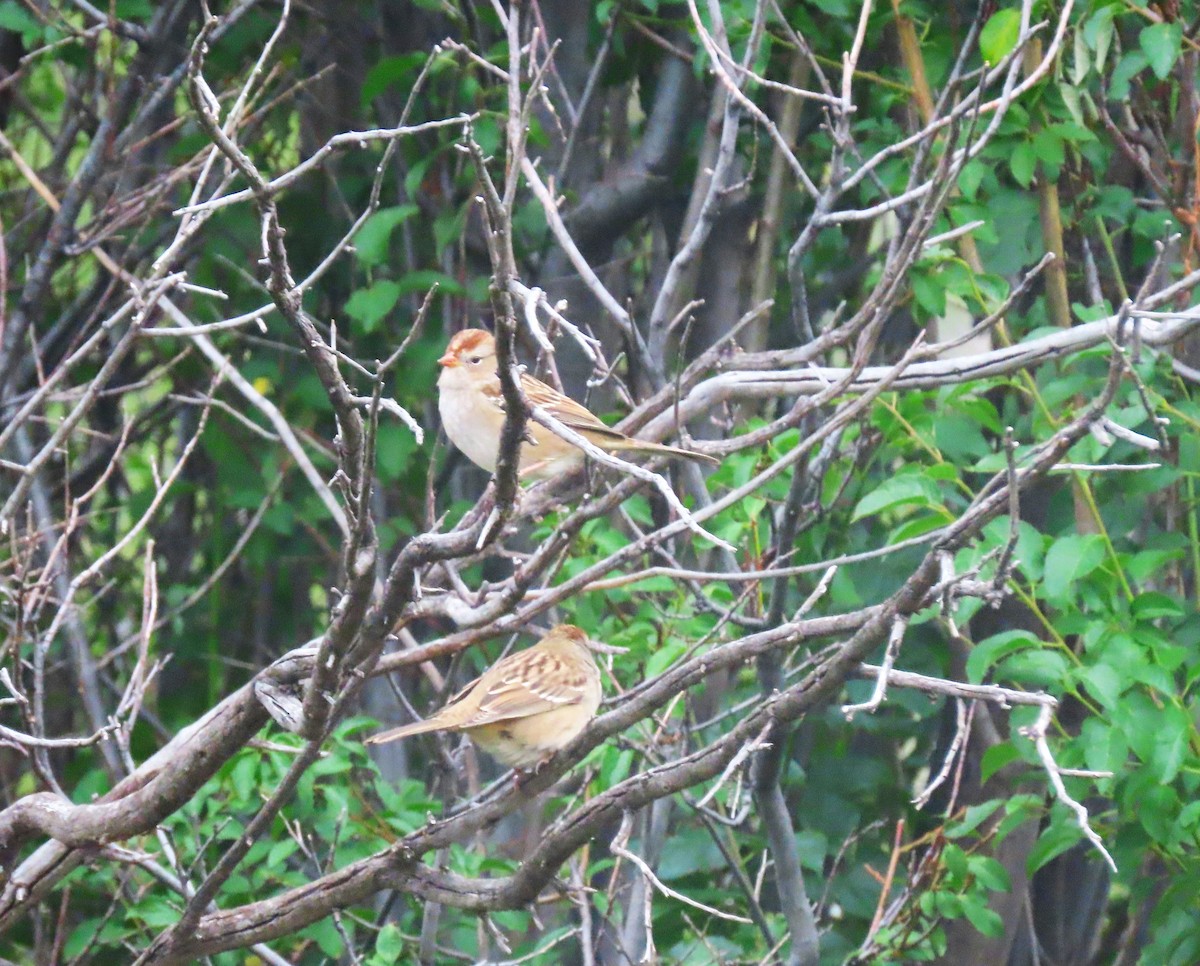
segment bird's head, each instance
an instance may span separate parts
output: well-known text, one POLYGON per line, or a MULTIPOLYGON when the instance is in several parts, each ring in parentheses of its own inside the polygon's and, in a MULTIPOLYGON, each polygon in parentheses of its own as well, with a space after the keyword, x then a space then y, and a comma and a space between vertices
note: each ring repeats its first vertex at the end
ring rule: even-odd
POLYGON ((566 640, 570 641, 581 646, 587 646, 588 642, 588 638, 585 632, 577 626, 569 624, 558 624, 550 631, 550 635, 566 640))
POLYGON ((466 329, 454 335, 447 347, 445 354, 438 359, 438 364, 446 370, 458 370, 470 378, 490 378, 497 371, 496 348, 494 336, 481 329, 466 329))
POLYGON ((577 646, 589 649, 596 652, 608 654, 623 654, 628 652, 627 648, 608 645, 589 637, 584 631, 575 625, 567 624, 560 624, 553 628, 546 637, 554 637, 564 642, 569 642, 577 646))

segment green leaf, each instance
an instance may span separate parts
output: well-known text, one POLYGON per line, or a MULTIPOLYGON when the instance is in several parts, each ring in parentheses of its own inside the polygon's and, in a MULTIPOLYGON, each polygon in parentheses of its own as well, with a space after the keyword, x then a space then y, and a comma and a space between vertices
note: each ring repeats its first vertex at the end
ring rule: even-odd
POLYGON ((914 295, 919 305, 932 315, 941 316, 946 310, 946 291, 944 283, 938 277, 939 273, 914 271, 911 278, 914 295))
POLYGON ((1065 151, 1061 132, 1053 127, 1047 127, 1038 132, 1033 139, 1033 149, 1038 159, 1048 170, 1048 175, 1051 180, 1056 180, 1058 172, 1065 160, 1065 151))
POLYGON ((849 0, 814 0, 814 6, 826 13, 832 16, 839 17, 848 15, 851 10, 849 0))
POLYGON ((438 156, 436 152, 430 152, 419 158, 411 164, 404 179, 405 192, 410 197, 419 197, 421 190, 421 186, 430 168, 438 156))
POLYGON ((1093 666, 1077 668, 1074 675, 1079 682, 1107 708, 1113 708, 1128 685, 1109 664, 1098 664, 1093 666))
POLYGON ((1004 808, 1006 815, 1005 822, 1012 823, 1006 828, 998 828, 995 834, 997 842, 1003 841, 1010 832, 1022 823, 1036 818, 1040 820, 1043 809, 1042 796, 1031 793, 1019 793, 1004 801, 1004 808))
POLYGON ((422 51, 379 59, 367 73, 363 83, 360 96, 362 105, 367 106, 381 93, 394 83, 398 85, 407 81, 411 84, 410 76, 423 62, 426 56, 422 51))
POLYGON ((992 816, 1002 804, 1001 800, 989 800, 973 806, 968 806, 961 820, 947 827, 946 834, 947 838, 954 839, 961 838, 972 833, 985 821, 992 816))
POLYGON ((345 951, 343 941, 334 923, 331 918, 326 918, 306 927, 299 935, 314 939, 324 955, 333 960, 339 960, 345 951))
POLYGON ((937 529, 946 525, 947 521, 943 514, 936 515, 924 515, 908 520, 889 533, 887 541, 888 545, 893 545, 937 529))
POLYGON ((359 323, 363 332, 369 333, 375 330, 382 319, 390 313, 397 303, 401 294, 401 287, 399 283, 389 280, 379 280, 366 289, 360 289, 354 292, 346 303, 345 310, 346 314, 359 323))
POLYGON ((1091 54, 1086 41, 1084 30, 1076 30, 1074 35, 1073 54, 1073 64, 1071 69, 1070 84, 1061 84, 1059 88, 1073 90, 1078 86, 1082 84, 1090 69, 1091 63, 1091 54))
POLYGON ((247 752, 238 758, 233 767, 230 778, 234 790, 239 800, 246 802, 251 801, 259 782, 258 771, 259 762, 255 754, 247 752))
POLYGON ((351 769, 353 764, 346 755, 344 751, 336 751, 319 759, 310 769, 310 773, 319 776, 334 774, 340 774, 351 769))
POLYGON ((889 477, 878 487, 859 501, 852 515, 852 522, 898 506, 911 504, 932 505, 937 504, 938 498, 936 484, 914 473, 889 477))
POLYGON ((1152 780, 1137 796, 1136 812, 1138 821, 1152 837, 1164 843, 1171 841, 1177 826, 1177 817, 1181 809, 1180 801, 1173 787, 1152 780))
POLYGON ((1026 865, 1028 874, 1032 876, 1035 872, 1051 860, 1069 849, 1082 839, 1082 833, 1077 825, 1064 821, 1054 821, 1042 833, 1028 857, 1026 865))
MULTIPOLYGON (((1040 581, 1043 574, 1044 550, 1044 537, 1038 530, 1026 521, 1019 521, 1017 530, 1018 534, 1015 550, 1015 557, 1021 571, 1034 581, 1040 581)), ((990 542, 989 546, 1002 544, 1009 539, 1011 527, 1010 518, 1005 515, 997 518, 988 524, 984 532, 990 542)))
POLYGON ((1072 118, 1077 124, 1082 125, 1086 123, 1086 117, 1083 110, 1082 101, 1079 87, 1068 84, 1062 83, 1057 85, 1057 90, 1072 118))
POLYGON ((1129 51, 1123 55, 1111 73, 1108 91, 1108 99, 1112 101, 1123 102, 1130 96, 1130 81, 1148 65, 1148 58, 1141 49, 1129 51))
POLYGON ((1045 688, 1061 684, 1068 672, 1068 661, 1058 650, 1040 649, 1028 649, 1007 657, 998 673, 1014 682, 1045 688))
POLYGON ((1060 603, 1075 592, 1074 584, 1097 568, 1104 559, 1105 549, 1102 537, 1097 534, 1073 534, 1057 539, 1047 552, 1044 563, 1043 589, 1047 598, 1060 603))
POLYGON ((1043 642, 1025 629, 1002 632, 979 641, 972 650, 967 660, 966 669, 968 681, 975 684, 982 683, 989 669, 1003 658, 1024 649, 1043 647, 1043 642))
POLYGON ((974 200, 977 192, 984 179, 991 171, 991 166, 977 160, 972 160, 964 166, 958 177, 958 187, 963 196, 970 200, 974 200))
POLYGON ((960 883, 965 880, 967 872, 967 856, 960 846, 947 843, 943 848, 942 859, 945 867, 960 883))
POLYGON ((1082 322, 1096 321, 1112 314, 1112 310, 1106 299, 1097 304, 1088 305, 1078 302, 1071 302, 1071 308, 1076 317, 1082 322))
POLYGON ((117 17, 122 20, 147 19, 154 13, 154 5, 148 0, 117 0, 115 12, 117 17))
POLYGON ((631 593, 670 593, 679 589, 679 582, 673 578, 663 575, 659 575, 637 580, 627 586, 626 590, 631 593))
POLYGON ((1128 754, 1128 747, 1120 731, 1099 718, 1094 717, 1086 720, 1081 728, 1078 743, 1083 753, 1086 768, 1097 771, 1111 771, 1115 773, 1125 764, 1128 754))
POLYGON ((375 946, 375 956, 379 966, 391 966, 398 963, 405 947, 405 941, 398 927, 393 923, 388 923, 380 931, 377 936, 375 946))
POLYGON ((981 759, 980 770, 980 783, 985 783, 1002 768, 1021 757, 1020 751, 1012 743, 1001 743, 988 748, 981 759))
POLYGON ((1162 210, 1147 210, 1140 212, 1133 220, 1133 230, 1135 234, 1141 237, 1157 241, 1165 234, 1175 230, 1179 224, 1170 212, 1162 210))
POLYGON ((1121 728, 1133 752, 1143 761, 1148 763, 1152 760, 1156 752, 1158 732, 1161 730, 1163 711, 1143 690, 1136 689, 1130 691, 1126 698, 1114 711, 1112 717, 1115 726, 1121 728))
POLYGON ((420 211, 415 204, 404 204, 379 210, 369 217, 354 238, 355 256, 362 265, 375 266, 384 263, 388 256, 390 238, 396 227, 420 211))
POLYGON ((1088 45, 1095 53, 1095 64, 1097 72, 1101 72, 1114 34, 1114 29, 1113 19, 1118 11, 1118 7, 1114 5, 1107 5, 1099 9, 1088 19, 1083 28, 1083 36, 1088 45))
POLYGON ((973 855, 970 861, 970 872, 978 882, 990 891, 999 892, 1008 892, 1012 889, 1011 879, 1007 870, 998 860, 986 855, 973 855))
POLYGON ((987 907, 983 900, 975 896, 963 896, 962 914, 980 933, 988 937, 997 938, 1003 935, 1004 931, 1003 921, 999 914, 987 907))
POLYGON ((938 914, 947 918, 957 918, 961 915, 963 900, 961 896, 952 893, 942 892, 933 892, 934 907, 938 914))
POLYGON ((435 286, 443 293, 458 296, 466 294, 466 289, 458 280, 442 272, 431 270, 416 270, 405 274, 399 279, 400 295, 415 293, 425 294, 435 286))
MULTIPOLYGON (((1095 652, 1098 659, 1111 668, 1123 679, 1132 680, 1136 675, 1151 659, 1151 655, 1128 633, 1119 631, 1102 633, 1095 636, 1095 652)), ((1090 641, 1093 636, 1089 634, 1085 639, 1090 641)))
POLYGON ((1151 25, 1142 29, 1139 35, 1139 45, 1146 56, 1150 67, 1159 80, 1164 80, 1169 75, 1181 52, 1182 28, 1178 22, 1164 22, 1151 25))
POLYGON ((655 677, 662 673, 688 649, 690 645, 686 639, 678 638, 670 638, 664 645, 658 648, 652 653, 647 661, 645 674, 647 679, 655 677))
POLYGON ((1152 763, 1161 782, 1165 785, 1173 781, 1177 775, 1188 753, 1193 730, 1191 721, 1188 715, 1175 705, 1169 705, 1164 709, 1160 726, 1157 730, 1152 763))
POLYGON ((605 766, 602 770, 602 777, 605 787, 611 787, 623 781, 630 773, 633 762, 633 751, 626 749, 613 756, 605 756, 605 766))
POLYGON ((419 449, 415 439, 407 428, 388 424, 379 427, 377 446, 377 459, 381 474, 387 480, 395 480, 407 470, 414 455, 419 449))
POLYGON ((991 447, 978 420, 967 414, 951 410, 941 412, 934 428, 934 436, 935 444, 944 455, 962 465, 968 465, 973 460, 988 455, 991 451, 991 447))
POLYGON ((795 837, 801 862, 804 867, 819 872, 823 869, 832 852, 828 838, 817 830, 802 830, 797 832, 795 837))
POLYGON ((1171 698, 1176 692, 1176 683, 1174 677, 1164 668, 1149 662, 1153 660, 1153 655, 1147 655, 1147 661, 1135 669, 1133 676, 1134 680, 1144 684, 1157 691, 1165 698, 1171 698))
MULTIPOLYGON (((1141 551, 1130 556, 1126 555, 1126 571, 1129 578, 1134 581, 1141 582, 1154 578, 1169 562, 1182 558, 1183 553, 1182 549, 1156 549, 1141 551)), ((1181 454, 1181 465, 1185 465, 1181 454)))
POLYGON ((1195 801, 1181 809, 1178 819, 1178 827, 1191 833, 1200 821, 1200 801, 1195 801))
POLYGON ((180 919, 180 911, 174 908, 162 897, 149 896, 146 900, 140 903, 132 910, 137 919, 147 926, 156 930, 161 930, 174 924, 180 919))
POLYGON ((1131 613, 1139 620, 1151 620, 1164 617, 1175 618, 1182 618, 1186 612, 1178 600, 1162 593, 1153 591, 1137 595, 1131 603, 1131 613))
POLYGON ((274 868, 283 865, 287 858, 299 848, 298 844, 292 837, 281 839, 270 848, 266 858, 265 863, 268 868, 274 868))
POLYGON ((1037 158, 1033 144, 1029 141, 1021 141, 1013 150, 1009 158, 1009 166, 1014 179, 1023 187, 1029 187, 1032 182, 1035 171, 1037 158))
POLYGON ((464 234, 467 217, 466 208, 461 207, 456 209, 450 209, 440 212, 433 221, 433 235, 437 250, 443 250, 457 242, 464 234))
POLYGON ((63 957, 73 959, 82 954, 89 947, 95 949, 98 944, 99 948, 124 938, 134 932, 132 928, 124 924, 119 917, 105 916, 106 917, 86 920, 74 929, 68 938, 63 948, 63 957))
POLYGON ((1017 9, 1008 8, 998 11, 990 17, 980 33, 979 42, 980 51, 985 61, 990 65, 997 65, 1016 47, 1020 30, 1020 13, 1017 9))
POLYGON ((33 16, 16 0, 3 0, 0 4, 0 28, 20 33, 27 38, 36 38, 40 36, 42 31, 42 24, 33 16))
POLYGON ((1071 123, 1061 122, 1047 126, 1060 134, 1063 140, 1081 144, 1089 142, 1096 142, 1099 138, 1082 122, 1076 121, 1071 123))
POLYGON ((276 534, 287 536, 295 530, 295 511, 287 504, 276 504, 269 509, 263 517, 264 525, 276 534))

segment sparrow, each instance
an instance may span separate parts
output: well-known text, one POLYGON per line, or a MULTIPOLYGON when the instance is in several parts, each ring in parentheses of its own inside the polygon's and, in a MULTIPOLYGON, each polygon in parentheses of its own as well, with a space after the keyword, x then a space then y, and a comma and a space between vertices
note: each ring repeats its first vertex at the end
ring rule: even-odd
POLYGON ((534 646, 506 656, 465 687, 432 717, 369 737, 366 744, 377 744, 432 731, 463 731, 480 748, 505 765, 520 770, 543 764, 556 752, 571 742, 595 715, 602 697, 600 671, 592 656, 588 636, 575 625, 562 624, 555 627, 534 646))
MULTIPOLYGON (((466 329, 454 335, 438 364, 443 367, 438 380, 440 417, 450 440, 474 463, 491 473, 495 470, 505 413, 504 402, 500 386, 494 336, 482 329, 466 329)), ((662 454, 715 464, 720 462, 711 456, 663 444, 634 439, 608 426, 586 408, 532 376, 521 373, 521 386, 528 400, 600 448, 611 453, 662 454)), ((528 419, 525 430, 526 438, 520 450, 519 473, 525 479, 549 479, 572 470, 583 463, 584 453, 537 422, 528 419)))

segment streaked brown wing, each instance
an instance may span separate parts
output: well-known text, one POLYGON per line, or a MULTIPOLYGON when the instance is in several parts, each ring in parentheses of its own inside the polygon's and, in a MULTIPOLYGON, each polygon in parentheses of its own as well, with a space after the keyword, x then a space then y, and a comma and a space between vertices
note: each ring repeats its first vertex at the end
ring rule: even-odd
POLYGON ((480 675, 470 681, 448 699, 443 706, 443 709, 449 708, 462 701, 481 681, 484 675, 480 675))
POLYGON ((497 409, 501 412, 505 412, 505 404, 499 382, 499 378, 497 375, 493 380, 483 385, 481 389, 482 395, 497 409))
POLYGON ((532 649, 514 655, 498 664, 487 673, 486 688, 473 715, 462 721, 461 726, 466 728, 533 715, 581 702, 586 681, 582 671, 568 664, 556 655, 532 649))
MULTIPOLYGON (((482 394, 494 407, 502 413, 506 412, 506 409, 498 376, 492 381, 482 387, 482 394)), ((539 444, 527 427, 523 439, 527 445, 534 446, 539 444)))
POLYGON ((522 374, 522 386, 530 400, 543 408, 566 426, 578 432, 587 432, 616 440, 622 440, 626 438, 623 434, 609 427, 582 405, 531 376, 522 374))

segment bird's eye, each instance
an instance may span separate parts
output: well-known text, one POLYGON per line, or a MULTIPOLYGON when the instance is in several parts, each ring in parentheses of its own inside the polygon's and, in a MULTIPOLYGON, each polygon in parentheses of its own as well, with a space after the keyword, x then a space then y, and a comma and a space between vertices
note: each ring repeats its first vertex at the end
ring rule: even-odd
POLYGON ((472 365, 476 365, 481 364, 482 358, 478 356, 474 356, 469 359, 469 361, 472 365))

